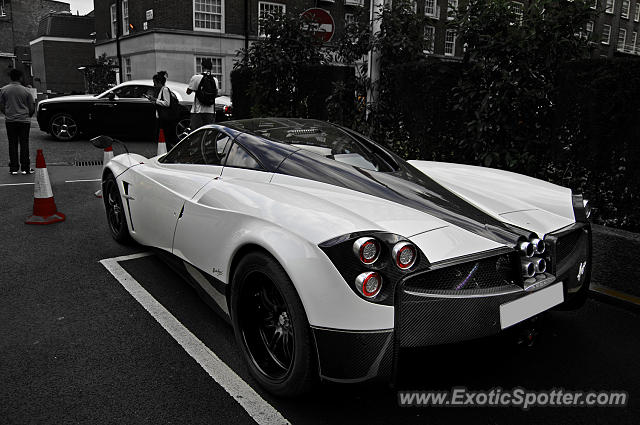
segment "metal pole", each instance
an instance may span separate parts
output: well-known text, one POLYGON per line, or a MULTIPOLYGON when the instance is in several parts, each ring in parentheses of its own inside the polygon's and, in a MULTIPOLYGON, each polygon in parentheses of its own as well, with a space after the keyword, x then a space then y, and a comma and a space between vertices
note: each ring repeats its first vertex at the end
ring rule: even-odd
POLYGON ((244 37, 245 35, 244 46, 245 50, 248 50, 249 46, 249 25, 250 19, 249 0, 245 0, 244 3, 245 10, 244 29, 244 37))
MULTIPOLYGON (((370 82, 370 86, 367 95, 367 117, 368 117, 371 106, 377 102, 379 93, 378 81, 380 76, 380 52, 372 47, 368 55, 368 75, 370 82)), ((380 32, 381 24, 380 15, 384 4, 384 0, 370 0, 370 19, 373 38, 380 32)))
POLYGON ((116 35, 116 41, 117 57, 119 73, 119 81, 120 83, 124 82, 124 77, 122 65, 122 60, 120 44, 120 38, 122 34, 122 5, 121 0, 116 0, 116 18, 117 22, 116 35))

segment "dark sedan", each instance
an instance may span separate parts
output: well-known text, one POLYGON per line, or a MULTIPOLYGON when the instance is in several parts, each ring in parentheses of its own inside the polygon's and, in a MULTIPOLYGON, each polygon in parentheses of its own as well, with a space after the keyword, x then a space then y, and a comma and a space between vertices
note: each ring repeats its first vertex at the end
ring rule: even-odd
MULTIPOLYGON (((72 140, 83 134, 89 136, 96 134, 106 134, 120 138, 153 140, 155 136, 155 106, 143 95, 154 94, 153 80, 135 80, 120 84, 99 95, 66 96, 40 101, 37 108, 37 119, 41 130, 50 134, 60 141, 72 140)), ((194 95, 186 95, 187 84, 168 81, 166 85, 177 97, 181 105, 181 113, 175 132, 179 137, 188 129, 190 111, 194 95)), ((230 116, 231 107, 229 97, 221 96, 216 99, 217 120, 223 120, 230 116)))

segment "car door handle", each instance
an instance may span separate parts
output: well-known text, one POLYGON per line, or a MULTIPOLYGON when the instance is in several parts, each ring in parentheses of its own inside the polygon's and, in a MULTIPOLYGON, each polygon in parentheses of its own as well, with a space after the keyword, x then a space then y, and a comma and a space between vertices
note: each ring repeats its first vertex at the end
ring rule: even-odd
POLYGON ((136 199, 132 196, 127 194, 123 194, 122 197, 125 199, 130 200, 134 200, 136 199))

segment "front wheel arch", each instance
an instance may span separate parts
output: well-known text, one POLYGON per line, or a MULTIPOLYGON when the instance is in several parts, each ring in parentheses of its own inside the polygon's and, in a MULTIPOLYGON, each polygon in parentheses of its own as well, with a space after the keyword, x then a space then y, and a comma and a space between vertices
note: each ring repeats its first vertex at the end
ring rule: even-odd
POLYGON ((262 386, 272 393, 281 396, 288 397, 301 395, 312 390, 319 380, 319 370, 318 353, 313 332, 309 324, 305 309, 295 286, 278 260, 265 249, 256 244, 250 244, 244 246, 237 251, 232 262, 230 278, 230 282, 227 286, 227 301, 237 343, 244 356, 250 371, 262 386), (247 315, 247 294, 255 280, 246 280, 257 271, 246 271, 256 265, 256 261, 266 261, 267 266, 256 273, 271 280, 273 285, 281 295, 287 308, 283 310, 290 315, 292 328, 297 328, 293 350, 296 354, 291 361, 291 367, 279 383, 274 381, 267 375, 260 374, 261 369, 254 360, 253 349, 249 347, 245 324, 247 315), (280 272, 273 274, 273 266, 280 272))

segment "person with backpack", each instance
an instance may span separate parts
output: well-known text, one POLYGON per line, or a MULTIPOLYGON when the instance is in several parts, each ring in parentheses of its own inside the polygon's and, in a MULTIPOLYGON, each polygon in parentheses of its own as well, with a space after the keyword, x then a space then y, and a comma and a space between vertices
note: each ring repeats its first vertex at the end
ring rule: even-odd
POLYGON ((165 86, 166 80, 166 72, 162 71, 155 74, 152 78, 154 83, 154 87, 156 91, 156 97, 150 96, 144 96, 156 104, 156 114, 157 122, 156 141, 158 137, 161 128, 164 133, 167 150, 170 150, 177 142, 177 138, 176 129, 179 117, 180 109, 179 102, 176 96, 171 92, 169 88, 165 86))
POLYGON ((203 74, 196 74, 190 79, 187 90, 187 94, 195 93, 194 100, 191 111, 191 116, 190 127, 192 131, 205 125, 215 123, 215 100, 218 95, 218 81, 211 73, 213 64, 210 58, 204 58, 201 63, 203 74))

